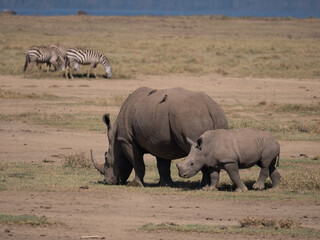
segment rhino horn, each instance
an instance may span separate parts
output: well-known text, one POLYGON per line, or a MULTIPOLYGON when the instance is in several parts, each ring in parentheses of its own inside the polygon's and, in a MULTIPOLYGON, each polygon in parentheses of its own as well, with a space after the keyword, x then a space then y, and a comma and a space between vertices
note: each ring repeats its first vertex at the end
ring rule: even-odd
POLYGON ((190 146, 196 145, 196 143, 192 141, 192 140, 187 137, 186 138, 187 142, 191 145, 190 146))
POLYGON ((91 148, 90 153, 92 162, 95 168, 103 175, 105 175, 105 173, 104 164, 99 164, 95 162, 92 149, 91 148))

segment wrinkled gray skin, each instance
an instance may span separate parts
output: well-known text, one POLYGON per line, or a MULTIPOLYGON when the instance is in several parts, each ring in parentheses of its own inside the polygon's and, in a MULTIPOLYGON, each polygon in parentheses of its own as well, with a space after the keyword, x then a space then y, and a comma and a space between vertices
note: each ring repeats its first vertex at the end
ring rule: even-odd
POLYGON ((253 186, 254 189, 264 189, 266 178, 270 176, 273 184, 273 189, 279 188, 280 175, 275 167, 277 156, 279 161, 280 148, 279 144, 273 136, 267 132, 262 131, 251 128, 245 128, 236 130, 211 130, 206 132, 197 139, 196 143, 189 139, 188 140, 191 146, 190 152, 185 160, 177 164, 180 177, 188 178, 194 176, 198 171, 204 167, 208 167, 210 172, 211 184, 207 189, 210 190, 217 190, 217 185, 219 181, 219 174, 221 169, 225 169, 232 181, 237 187, 236 191, 247 191, 247 188, 240 178, 238 169, 249 168, 257 164, 261 169, 258 179, 253 186))
MULTIPOLYGON (((92 154, 92 160, 94 165, 105 178, 104 181, 107 184, 125 184, 133 168, 135 171, 135 179, 128 185, 137 186, 144 186, 145 165, 143 159, 144 153, 150 153, 156 157, 158 170, 160 177, 159 185, 164 186, 172 186, 173 182, 170 175, 170 170, 171 160, 187 156, 190 150, 190 146, 185 137, 187 137, 194 140, 207 130, 219 128, 228 128, 228 123, 224 112, 217 103, 204 93, 200 92, 189 91, 182 88, 175 88, 163 90, 158 90, 145 87, 141 87, 128 96, 121 109, 113 126, 111 126, 109 114, 105 114, 103 119, 107 126, 108 132, 109 147, 103 166, 96 163, 92 154)), ((202 169, 204 177, 202 183, 204 186, 210 179, 208 169, 202 169)))

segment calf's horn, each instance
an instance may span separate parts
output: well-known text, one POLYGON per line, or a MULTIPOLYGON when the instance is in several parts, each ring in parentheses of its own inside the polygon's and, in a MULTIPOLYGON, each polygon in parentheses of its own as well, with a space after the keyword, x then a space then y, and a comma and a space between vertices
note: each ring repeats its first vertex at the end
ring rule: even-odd
POLYGON ((90 149, 90 153, 92 162, 95 168, 103 175, 105 174, 104 164, 99 164, 95 162, 92 149, 90 149))

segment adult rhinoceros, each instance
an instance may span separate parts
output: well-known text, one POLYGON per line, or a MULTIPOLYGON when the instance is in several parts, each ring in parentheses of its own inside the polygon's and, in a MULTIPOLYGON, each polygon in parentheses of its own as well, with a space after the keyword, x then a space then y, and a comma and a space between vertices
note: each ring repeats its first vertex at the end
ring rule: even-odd
MULTIPOLYGON (((158 90, 145 87, 140 87, 128 96, 120 110, 116 120, 112 127, 108 113, 103 116, 103 120, 107 126, 108 130, 109 149, 105 156, 105 163, 101 165, 95 162, 92 152, 91 157, 94 165, 99 172, 105 176, 104 182, 107 184, 122 184, 126 182, 134 167, 135 173, 135 179, 128 185, 137 186, 144 186, 145 165, 143 159, 144 153, 150 153, 156 157, 158 170, 160 177, 159 185, 163 186, 167 185, 172 186, 173 182, 170 175, 170 170, 171 160, 187 156, 190 150, 190 146, 186 138, 192 139, 194 141, 207 130, 223 128, 228 129, 228 123, 224 112, 220 106, 205 93, 186 90, 182 88, 175 88, 162 90, 158 90)), ((208 170, 204 168, 203 173, 202 185, 205 185, 210 178, 208 170)))

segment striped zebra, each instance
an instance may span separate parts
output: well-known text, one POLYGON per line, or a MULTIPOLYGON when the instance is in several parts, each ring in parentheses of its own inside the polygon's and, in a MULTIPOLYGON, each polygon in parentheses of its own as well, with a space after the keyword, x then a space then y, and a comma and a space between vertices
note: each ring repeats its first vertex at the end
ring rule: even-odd
POLYGON ((30 63, 30 65, 29 70, 30 68, 31 70, 35 62, 38 67, 40 71, 41 69, 41 64, 43 63, 47 63, 48 68, 47 70, 48 72, 52 63, 56 71, 60 67, 63 71, 65 68, 65 61, 62 57, 59 51, 58 51, 54 48, 49 47, 45 46, 33 46, 26 50, 25 54, 26 58, 24 68, 23 70, 25 73, 30 63))
POLYGON ((106 75, 107 73, 107 78, 111 78, 112 74, 111 64, 110 63, 106 56, 99 52, 100 51, 77 48, 71 48, 67 50, 66 57, 66 70, 65 75, 68 80, 68 72, 73 80, 72 69, 69 67, 71 66, 76 62, 83 65, 89 65, 90 63, 90 68, 87 75, 88 79, 92 70, 93 68, 95 77, 97 76, 96 72, 96 68, 99 63, 101 63, 105 69, 106 75))
MULTIPOLYGON (((66 45, 62 45, 59 43, 53 43, 49 45, 51 46, 50 47, 54 48, 58 51, 59 51, 61 55, 64 60, 65 61, 66 61, 67 51, 70 47, 66 45)), ((80 67, 79 63, 75 62, 74 61, 73 69, 77 72, 79 72, 80 67)))

